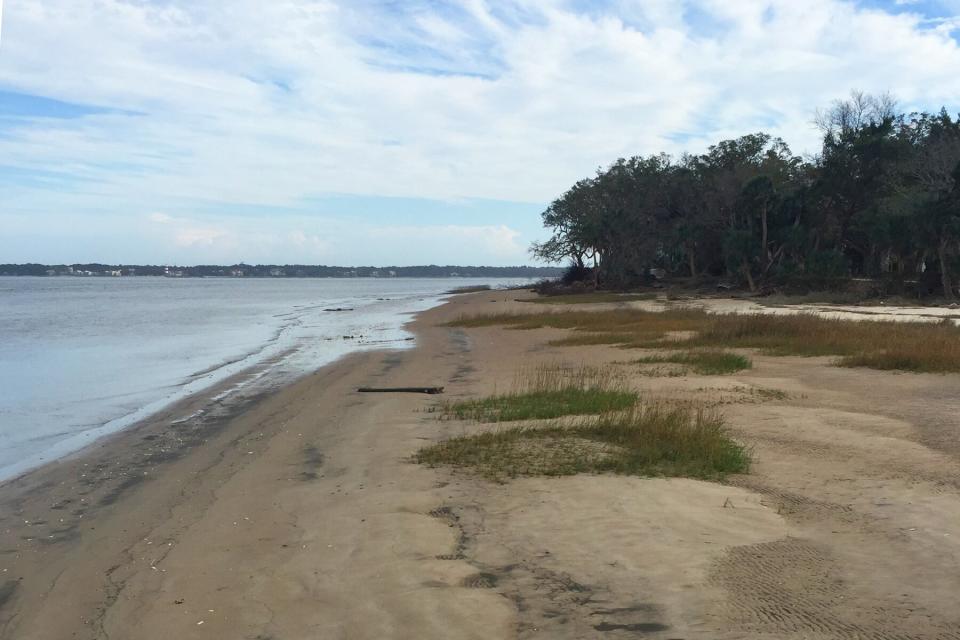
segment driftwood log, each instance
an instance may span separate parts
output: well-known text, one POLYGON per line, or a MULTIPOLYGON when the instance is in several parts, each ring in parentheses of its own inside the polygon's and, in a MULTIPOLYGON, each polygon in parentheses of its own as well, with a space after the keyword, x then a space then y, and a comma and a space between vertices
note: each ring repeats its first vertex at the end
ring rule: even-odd
POLYGON ((414 393, 437 394, 443 393, 444 387, 440 386, 438 387, 387 387, 383 388, 365 387, 358 388, 358 392, 371 393, 414 393))

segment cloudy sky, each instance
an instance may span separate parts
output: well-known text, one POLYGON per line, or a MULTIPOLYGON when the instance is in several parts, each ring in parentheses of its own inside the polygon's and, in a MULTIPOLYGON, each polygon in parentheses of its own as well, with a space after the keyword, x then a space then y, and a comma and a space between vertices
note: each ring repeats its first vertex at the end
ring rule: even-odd
POLYGON ((528 264, 527 245, 542 236, 538 214, 550 200, 578 179, 620 156, 702 149, 710 142, 762 129, 781 136, 799 153, 817 149, 812 112, 854 89, 895 94, 904 109, 960 108, 960 0, 169 0, 0 0, 0 263, 88 261, 170 263, 295 262, 337 264, 528 264))

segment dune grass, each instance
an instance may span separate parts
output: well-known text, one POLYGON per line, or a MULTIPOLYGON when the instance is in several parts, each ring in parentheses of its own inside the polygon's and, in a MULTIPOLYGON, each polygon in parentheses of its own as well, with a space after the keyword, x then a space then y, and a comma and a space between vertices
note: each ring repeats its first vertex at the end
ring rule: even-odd
POLYGON ((461 419, 468 419, 489 422, 502 422, 537 419, 546 419, 569 415, 598 414, 627 408, 636 403, 638 397, 636 393, 596 389, 581 389, 572 388, 563 390, 501 395, 475 400, 452 403, 445 411, 447 415, 461 419))
POLYGON ((451 321, 450 326, 470 328, 502 325, 517 329, 530 329, 549 328, 570 329, 591 333, 621 333, 633 335, 639 332, 652 335, 662 334, 669 331, 696 330, 702 328, 707 313, 698 310, 674 309, 661 312, 632 309, 615 309, 599 311, 567 310, 553 310, 530 313, 502 313, 467 316, 451 321))
POLYGON ((721 350, 708 349, 706 350, 696 350, 668 353, 670 354, 644 357, 631 362, 637 364, 678 364, 696 373, 704 375, 727 375, 752 368, 752 361, 745 356, 721 350))
POLYGON ((524 300, 524 302, 539 304, 573 305, 580 304, 617 303, 650 300, 657 299, 657 293, 643 293, 625 294, 606 292, 591 292, 589 293, 546 295, 524 300))
POLYGON ((573 333, 550 343, 556 346, 578 346, 604 344, 615 344, 625 347, 663 346, 655 343, 671 333, 697 331, 703 327, 706 314, 702 311, 679 309, 660 312, 630 309, 617 309, 600 311, 556 310, 534 313, 504 313, 463 317, 451 322, 450 326, 473 328, 492 326, 506 326, 513 329, 526 330, 545 328, 570 329, 573 333))
POLYGON ((581 473, 611 473, 640 476, 679 476, 710 480, 722 479, 726 474, 747 472, 750 465, 750 452, 728 436, 722 417, 718 414, 686 408, 650 405, 635 407, 627 411, 604 414, 598 418, 581 418, 573 426, 556 424, 538 428, 517 427, 447 440, 420 450, 414 457, 417 462, 433 466, 442 465, 471 468, 485 477, 498 481, 519 476, 541 475, 560 476, 581 473))
POLYGON ((568 415, 586 415, 626 409, 638 402, 638 394, 626 389, 610 370, 605 371, 591 367, 568 368, 556 365, 544 365, 521 370, 517 376, 511 392, 478 399, 445 403, 439 408, 446 417, 491 422, 501 422, 555 418, 568 415))
MULTIPOLYGON (((637 341, 637 335, 628 333, 594 333, 576 332, 564 338, 553 340, 548 343, 552 346, 579 346, 602 345, 634 345, 637 341)), ((655 334, 650 334, 649 339, 653 340, 658 338, 655 334)))
POLYGON ((625 348, 671 347, 736 348, 753 348, 770 355, 840 356, 837 365, 917 372, 960 372, 960 328, 952 323, 904 322, 829 319, 809 314, 779 315, 753 314, 709 314, 704 311, 687 309, 658 312, 624 309, 591 312, 576 311, 523 314, 504 314, 463 318, 454 322, 455 326, 472 327, 503 325, 518 329, 549 327, 574 330, 570 335, 552 343, 561 346, 592 344, 615 344, 625 348), (688 338, 666 344, 664 339, 679 332, 690 334, 688 338))
POLYGON ((784 316, 755 315, 749 316, 723 316, 693 340, 705 344, 756 348, 773 355, 827 356, 840 355, 839 366, 935 373, 960 372, 960 328, 948 321, 939 323, 917 322, 859 321, 828 319, 806 314, 784 316))

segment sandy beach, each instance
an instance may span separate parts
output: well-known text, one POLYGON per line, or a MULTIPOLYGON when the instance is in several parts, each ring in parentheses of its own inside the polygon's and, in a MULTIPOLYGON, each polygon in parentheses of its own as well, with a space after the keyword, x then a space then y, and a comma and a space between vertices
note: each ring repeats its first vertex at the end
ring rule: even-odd
POLYGON ((444 385, 447 400, 506 390, 519 367, 540 362, 613 366, 625 353, 611 346, 549 347, 562 330, 457 329, 442 324, 463 315, 530 309, 529 292, 497 291, 463 295, 419 315, 410 327, 418 339, 414 350, 361 352, 233 409, 188 422, 201 399, 187 400, 70 458, 46 466, 0 487, 0 638, 6 640, 224 638, 259 640, 422 638, 885 639, 960 639, 960 376, 895 373, 833 367, 829 358, 753 356, 754 369, 729 376, 640 377, 629 382, 647 398, 702 402, 721 407, 734 437, 753 448, 753 470, 722 483, 593 475, 490 482, 468 472, 414 465, 409 459, 423 445, 490 427, 437 418, 435 395, 356 393, 358 386, 444 385))

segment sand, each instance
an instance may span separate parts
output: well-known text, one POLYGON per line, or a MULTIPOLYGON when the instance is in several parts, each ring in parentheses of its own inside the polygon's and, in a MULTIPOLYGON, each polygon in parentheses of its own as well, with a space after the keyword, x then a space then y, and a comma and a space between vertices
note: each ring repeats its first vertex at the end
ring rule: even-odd
POLYGON ((198 638, 276 640, 315 638, 687 638, 851 639, 960 638, 960 428, 960 376, 904 374, 832 367, 828 358, 754 358, 755 369, 733 376, 637 377, 631 382, 647 396, 720 403, 735 436, 753 447, 757 461, 751 473, 720 484, 689 480, 586 476, 520 479, 497 485, 465 472, 412 465, 408 458, 422 445, 484 427, 435 418, 435 396, 356 393, 357 386, 443 385, 446 398, 469 397, 507 387, 520 366, 541 362, 608 364, 624 360, 623 352, 609 347, 552 348, 546 344, 559 330, 449 329, 439 324, 462 314, 540 307, 513 300, 530 294, 493 292, 465 295, 421 315, 411 326, 418 338, 415 350, 358 353, 227 415, 172 425, 196 409, 189 401, 69 459, 51 464, 0 488, 0 638, 16 640, 198 638))

